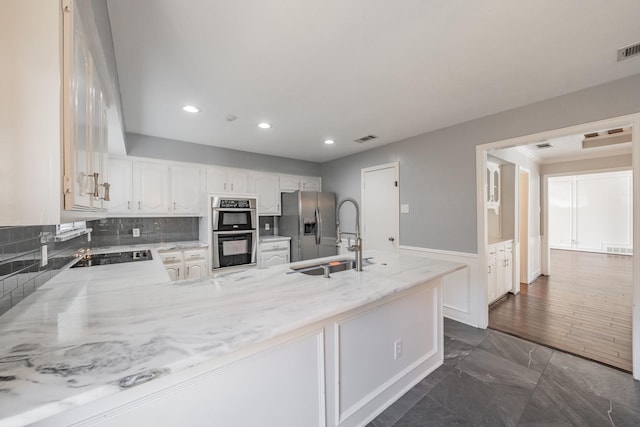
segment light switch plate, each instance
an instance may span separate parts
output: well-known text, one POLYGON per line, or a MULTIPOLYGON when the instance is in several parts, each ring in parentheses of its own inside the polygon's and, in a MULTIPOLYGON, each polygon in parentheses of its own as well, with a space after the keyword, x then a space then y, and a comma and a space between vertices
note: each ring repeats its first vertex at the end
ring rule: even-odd
POLYGON ((400 208, 401 213, 409 213, 409 204, 401 204, 400 208))
POLYGON ((265 230, 268 230, 266 231, 270 230, 270 225, 269 223, 265 223, 265 230))
POLYGON ((133 228, 132 231, 133 237, 140 237, 140 229, 138 228, 133 228))

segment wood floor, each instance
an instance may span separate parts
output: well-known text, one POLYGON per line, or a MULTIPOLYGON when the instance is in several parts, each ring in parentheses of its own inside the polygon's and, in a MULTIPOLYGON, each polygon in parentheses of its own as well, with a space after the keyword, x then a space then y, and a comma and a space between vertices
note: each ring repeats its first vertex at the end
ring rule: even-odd
POLYGON ((530 285, 520 284, 521 293, 516 296, 511 294, 491 306, 489 312, 489 327, 551 347, 584 357, 630 372, 632 368, 632 256, 599 254, 559 250, 551 250, 551 275, 540 277, 530 285))

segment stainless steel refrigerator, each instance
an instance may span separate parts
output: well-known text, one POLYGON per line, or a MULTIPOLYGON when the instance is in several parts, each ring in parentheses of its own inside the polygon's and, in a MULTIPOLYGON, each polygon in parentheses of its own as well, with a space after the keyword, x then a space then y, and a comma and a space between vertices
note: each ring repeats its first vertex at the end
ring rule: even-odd
POLYGON ((335 255, 337 254, 336 237, 336 200, 335 193, 307 191, 299 191, 291 193, 282 193, 282 211, 279 223, 279 235, 291 236, 291 262, 335 255))

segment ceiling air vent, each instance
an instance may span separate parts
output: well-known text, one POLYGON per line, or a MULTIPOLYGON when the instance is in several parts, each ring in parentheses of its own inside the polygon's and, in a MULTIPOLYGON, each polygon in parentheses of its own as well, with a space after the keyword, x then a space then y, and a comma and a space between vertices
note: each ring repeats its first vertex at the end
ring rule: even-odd
POLYGON ((618 62, 629 58, 635 56, 640 55, 640 42, 636 43, 619 49, 618 50, 617 58, 618 62))
POLYGON ((368 135, 355 140, 354 141, 354 142, 359 143, 363 143, 373 139, 378 138, 377 136, 373 135, 368 135))
POLYGON ((546 149, 554 147, 548 142, 544 142, 542 143, 536 144, 536 147, 539 149, 546 149))

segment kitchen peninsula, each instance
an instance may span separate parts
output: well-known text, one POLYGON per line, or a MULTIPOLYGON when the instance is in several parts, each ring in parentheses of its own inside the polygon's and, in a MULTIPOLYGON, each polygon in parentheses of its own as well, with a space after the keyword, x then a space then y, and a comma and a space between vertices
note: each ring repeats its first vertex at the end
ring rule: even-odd
POLYGON ((0 425, 67 425, 72 423, 110 425, 209 425, 214 419, 222 425, 360 425, 370 420, 400 395, 442 363, 442 276, 465 267, 461 264, 396 253, 365 252, 372 262, 361 273, 354 270, 332 273, 330 278, 291 273, 288 265, 223 273, 204 279, 170 283, 155 250, 153 261, 65 270, 0 318, 0 425))

